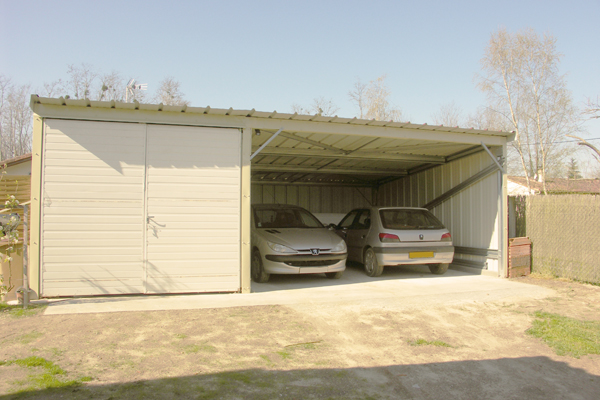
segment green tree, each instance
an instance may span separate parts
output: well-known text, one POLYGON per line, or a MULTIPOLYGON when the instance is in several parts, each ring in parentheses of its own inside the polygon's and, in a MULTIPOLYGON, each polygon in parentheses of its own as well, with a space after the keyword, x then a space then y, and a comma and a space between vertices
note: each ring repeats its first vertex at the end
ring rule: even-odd
POLYGON ((570 179, 581 179, 582 177, 580 173, 579 168, 575 159, 571 157, 569 163, 568 162, 567 178, 570 179))

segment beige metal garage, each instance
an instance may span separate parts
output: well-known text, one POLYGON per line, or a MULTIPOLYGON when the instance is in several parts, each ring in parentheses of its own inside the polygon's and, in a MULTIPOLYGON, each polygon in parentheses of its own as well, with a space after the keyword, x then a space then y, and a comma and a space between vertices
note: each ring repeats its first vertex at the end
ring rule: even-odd
POLYGON ((130 293, 250 292, 250 202, 280 202, 299 204, 316 213, 343 213, 354 207, 369 204, 427 206, 450 228, 458 251, 454 263, 504 276, 506 237, 505 175, 500 169, 511 133, 331 117, 237 110, 41 98, 32 95, 31 106, 35 114, 32 177, 32 289, 41 296, 61 296, 130 293))

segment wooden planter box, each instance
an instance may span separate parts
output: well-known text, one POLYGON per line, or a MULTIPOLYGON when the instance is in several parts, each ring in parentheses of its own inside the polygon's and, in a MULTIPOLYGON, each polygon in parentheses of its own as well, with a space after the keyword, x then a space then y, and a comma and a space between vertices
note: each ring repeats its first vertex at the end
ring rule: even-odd
POLYGON ((509 239, 508 256, 508 277, 510 278, 529 275, 531 271, 531 240, 527 237, 521 237, 517 238, 513 238, 509 239))

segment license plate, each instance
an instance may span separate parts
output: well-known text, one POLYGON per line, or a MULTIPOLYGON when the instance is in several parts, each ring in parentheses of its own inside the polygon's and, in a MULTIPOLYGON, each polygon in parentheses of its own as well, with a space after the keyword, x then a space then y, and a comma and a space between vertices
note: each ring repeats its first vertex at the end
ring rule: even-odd
POLYGON ((434 256, 434 252, 410 252, 409 254, 409 258, 413 259, 414 258, 433 258, 434 256))

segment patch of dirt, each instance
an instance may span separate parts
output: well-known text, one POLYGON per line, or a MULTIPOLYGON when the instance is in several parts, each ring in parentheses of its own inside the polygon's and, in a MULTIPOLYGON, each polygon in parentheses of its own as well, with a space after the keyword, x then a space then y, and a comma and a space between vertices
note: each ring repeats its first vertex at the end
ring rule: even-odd
POLYGON ((42 390, 28 389, 27 375, 35 376, 37 370, 0 364, 0 397, 24 389, 23 398, 158 398, 162 399, 189 398, 207 399, 218 398, 275 398, 388 399, 407 398, 423 399, 450 398, 540 398, 594 398, 600 387, 600 355, 575 358, 556 355, 550 347, 525 333, 531 325, 533 311, 541 310, 586 320, 600 320, 600 287, 569 282, 532 278, 518 278, 518 282, 549 287, 556 295, 545 299, 508 302, 467 303, 425 308, 397 310, 365 305, 355 308, 332 305, 243 307, 223 309, 66 315, 40 315, 24 318, 0 317, 0 360, 14 360, 34 355, 50 360, 66 371, 63 380, 93 377, 78 387, 42 390), (413 345, 417 339, 441 342, 449 346, 413 345))

